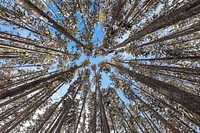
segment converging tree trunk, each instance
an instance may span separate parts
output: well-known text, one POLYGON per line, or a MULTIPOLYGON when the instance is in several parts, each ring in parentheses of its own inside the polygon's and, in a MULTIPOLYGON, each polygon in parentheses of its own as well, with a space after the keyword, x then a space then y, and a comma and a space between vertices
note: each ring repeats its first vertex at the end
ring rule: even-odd
POLYGON ((155 31, 165 27, 168 26, 172 25, 182 20, 184 20, 193 16, 193 15, 197 15, 200 12, 199 7, 200 9, 200 1, 198 0, 194 0, 187 3, 175 10, 173 10, 168 13, 161 16, 154 21, 150 24, 141 30, 140 30, 137 32, 132 36, 127 39, 123 42, 114 47, 114 49, 122 47, 133 41, 134 41, 142 37, 155 31))
POLYGON ((53 27, 60 32, 70 39, 75 42, 80 46, 87 49, 89 48, 83 44, 75 38, 68 32, 66 30, 63 26, 60 25, 55 21, 51 18, 45 13, 36 6, 31 2, 28 0, 14 0, 15 3, 19 5, 26 10, 30 12, 34 15, 39 19, 43 21, 49 25, 53 27))
POLYGON ((155 79, 135 72, 123 67, 119 66, 110 63, 106 63, 114 67, 120 71, 126 74, 127 74, 135 80, 140 82, 150 87, 156 91, 160 93, 166 97, 168 99, 172 101, 174 101, 180 104, 189 110, 199 115, 200 117, 200 109, 199 111, 200 105, 200 97, 197 95, 192 94, 174 86, 174 85, 169 84, 155 79))

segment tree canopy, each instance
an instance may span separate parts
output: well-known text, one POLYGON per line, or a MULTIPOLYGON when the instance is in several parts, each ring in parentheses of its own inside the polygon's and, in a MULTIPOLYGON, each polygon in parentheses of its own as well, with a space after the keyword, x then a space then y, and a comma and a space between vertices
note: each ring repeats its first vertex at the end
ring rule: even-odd
POLYGON ((200 0, 0 0, 0 132, 5 133, 11 132, 34 133, 156 133, 161 133, 165 132, 176 133, 198 133, 200 129, 200 0))

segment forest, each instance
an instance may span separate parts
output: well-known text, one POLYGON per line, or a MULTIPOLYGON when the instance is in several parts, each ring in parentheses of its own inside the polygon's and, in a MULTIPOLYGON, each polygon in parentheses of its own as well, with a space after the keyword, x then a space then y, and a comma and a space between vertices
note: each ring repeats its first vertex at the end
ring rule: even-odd
POLYGON ((0 0, 0 133, 200 133, 200 0, 0 0))

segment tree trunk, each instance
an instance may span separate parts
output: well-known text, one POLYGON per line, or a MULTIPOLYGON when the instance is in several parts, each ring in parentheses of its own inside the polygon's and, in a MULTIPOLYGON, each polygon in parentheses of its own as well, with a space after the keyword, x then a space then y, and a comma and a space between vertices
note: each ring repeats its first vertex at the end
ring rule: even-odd
POLYGON ((54 78, 63 76, 63 75, 68 72, 72 72, 77 68, 72 68, 68 70, 67 71, 61 72, 51 75, 48 76, 44 78, 36 80, 37 81, 33 81, 29 83, 23 85, 10 90, 8 90, 5 92, 0 93, 0 99, 4 99, 5 98, 14 96, 19 94, 25 91, 26 90, 27 90, 36 86, 43 82, 47 81, 54 78))
POLYGON ((56 90, 51 90, 49 94, 48 95, 44 95, 44 97, 42 97, 37 101, 35 102, 34 106, 29 106, 27 109, 23 111, 19 117, 18 119, 18 117, 8 123, 6 123, 6 125, 0 129, 2 130, 0 131, 5 132, 3 131, 9 132, 14 128, 25 119, 29 116, 37 109, 38 109, 38 107, 42 104, 50 97, 58 90, 60 89, 60 87, 64 84, 60 85, 56 90), (16 122, 13 124, 11 123, 16 122), (8 127, 9 126, 11 127, 8 127))
POLYGON ((78 127, 81 117, 85 104, 86 99, 87 97, 88 91, 86 91, 86 94, 84 96, 83 102, 80 113, 79 112, 79 116, 77 122, 75 126, 74 133, 76 133, 76 132, 78 128, 78 127))
POLYGON ((172 25, 182 20, 184 20, 200 13, 200 1, 198 0, 194 0, 187 3, 175 10, 173 10, 167 14, 165 14, 161 16, 150 24, 141 30, 137 32, 132 36, 127 39, 123 42, 114 47, 113 49, 119 48, 124 46, 131 42, 136 40, 140 38, 145 36, 146 35, 151 33, 162 28, 172 25))
POLYGON ((37 7, 31 2, 28 0, 14 0, 14 2, 20 6, 34 15, 39 19, 43 21, 49 25, 53 27, 60 32, 70 39, 76 43, 80 46, 84 48, 88 49, 88 47, 84 45, 70 34, 70 33, 67 32, 65 28, 60 25, 51 18, 41 10, 37 7))
MULTIPOLYGON (((135 119, 133 115, 129 109, 125 104, 124 102, 120 97, 114 89, 115 96, 116 95, 122 103, 123 105, 128 111, 134 121, 141 131, 143 132, 143 131, 136 119, 135 119)), ((133 132, 132 129, 133 128, 130 128, 132 132, 133 132)))
POLYGON ((196 61, 200 60, 200 56, 189 56, 185 57, 165 57, 157 58, 143 59, 136 59, 132 61, 162 61, 175 60, 195 60, 193 61, 198 60, 196 61))
POLYGON ((109 112, 110 117, 113 128, 114 133, 118 133, 116 131, 114 122, 113 117, 111 113, 111 110, 107 111, 109 112))
POLYGON ((0 59, 12 59, 19 58, 21 56, 16 56, 4 55, 0 55, 0 59))
POLYGON ((12 25, 12 24, 22 28, 29 31, 33 33, 39 34, 37 31, 33 30, 22 25, 12 20, 10 20, 4 17, 0 14, 0 19, 4 20, 8 22, 12 25))
POLYGON ((200 117, 200 97, 196 95, 190 93, 180 89, 170 84, 168 84, 166 83, 144 75, 142 75, 133 71, 131 71, 126 68, 109 63, 106 64, 108 64, 127 74, 137 81, 138 81, 150 87, 156 91, 160 93, 165 96, 165 97, 171 101, 174 101, 180 104, 189 110, 199 115, 200 117))
POLYGON ((66 93, 62 98, 54 107, 50 109, 48 113, 43 119, 41 123, 39 123, 39 125, 34 132, 37 133, 40 131, 43 126, 48 120, 52 115, 61 103, 66 97, 68 94, 68 92, 66 92, 66 93))
MULTIPOLYGON (((21 83, 21 85, 24 84, 25 84, 29 81, 35 80, 41 77, 42 75, 43 74, 39 75, 35 74, 34 77, 32 77, 29 75, 28 74, 29 77, 24 77, 19 79, 12 82, 9 82, 9 84, 5 84, 2 88, 1 86, 0 89, 4 90, 7 89, 17 86, 19 86, 21 83)), ((52 74, 53 72, 49 73, 47 74, 52 74)), ((8 81, 11 79, 6 80, 8 81)))
MULTIPOLYGON (((145 119, 149 119, 147 120, 152 123, 154 127, 155 128, 151 127, 154 129, 154 128, 160 133, 162 132, 158 129, 157 125, 155 125, 155 123, 150 119, 146 113, 142 111, 143 115, 147 118, 145 119)), ((155 129, 154 132, 156 132, 155 129)), ((152 125, 151 124, 151 126, 152 126, 152 125)))
POLYGON ((134 96, 134 98, 138 99, 142 104, 156 116, 158 120, 159 120, 173 132, 171 133, 179 133, 181 132, 174 127, 173 126, 173 125, 166 120, 157 112, 151 107, 147 104, 139 97, 135 94, 134 93, 131 89, 130 93, 131 91, 132 96, 134 96))
POLYGON ((94 102, 94 109, 93 118, 92 123, 93 121, 92 126, 93 124, 92 129, 92 133, 96 133, 96 121, 97 117, 96 119, 97 107, 97 89, 95 86, 95 90, 94 99, 95 97, 94 102))
POLYGON ((160 38, 153 41, 148 42, 144 44, 137 46, 136 45, 136 49, 139 48, 149 45, 150 45, 160 42, 172 39, 186 35, 188 35, 200 30, 200 26, 199 28, 200 23, 198 23, 193 25, 187 29, 185 29, 176 33, 171 34, 160 38))
MULTIPOLYGON (((113 107, 116 109, 117 113, 121 118, 122 116, 122 118, 125 122, 131 132, 132 133, 134 133, 131 128, 128 122, 121 111, 120 112, 121 108, 120 110, 117 106, 113 107)), ((115 102, 113 103, 117 105, 117 103, 115 102)), ((126 132, 128 132, 127 129, 126 130, 126 132)), ((127 128, 125 126, 123 127, 127 128)))
POLYGON ((40 86, 38 86, 30 90, 25 92, 25 93, 18 95, 15 97, 13 97, 10 99, 1 103, 0 102, 0 107, 2 107, 11 103, 19 99, 32 93, 33 92, 38 90, 41 89, 41 88, 46 86, 50 84, 51 83, 55 82, 57 79, 55 79, 47 83, 45 83, 40 86))
MULTIPOLYGON (((34 42, 35 43, 28 41, 26 41, 25 38, 20 37, 19 39, 11 38, 7 37, 3 36, 5 37, 1 36, 0 35, 0 39, 7 40, 12 41, 10 42, 15 42, 25 44, 31 46, 33 46, 40 49, 44 49, 45 51, 48 50, 60 53, 68 54, 67 53, 59 50, 53 49, 49 47, 47 47, 41 46, 37 44, 34 42), (22 40, 18 40, 20 39, 24 39, 22 40)), ((45 52, 48 54, 49 54, 49 52, 45 52)), ((10 35, 12 35, 11 33, 10 35)), ((52 54, 51 52, 50 54, 52 54)))
POLYGON ((70 102, 63 110, 62 114, 58 117, 57 121, 54 126, 50 132, 56 131, 54 132, 56 133, 60 133, 60 131, 64 122, 66 119, 65 119, 70 110, 72 105, 75 100, 76 97, 78 93, 82 87, 82 84, 80 84, 73 97, 70 102))
POLYGON ((19 50, 23 50, 31 52, 36 52, 41 53, 48 54, 52 55, 52 53, 47 52, 43 51, 45 52, 34 49, 26 48, 18 46, 14 45, 16 46, 12 45, 11 45, 4 43, 0 43, 0 47, 1 46, 5 48, 9 48, 19 50))
MULTIPOLYGON (((104 106, 103 102, 102 93, 100 89, 99 83, 99 79, 97 78, 96 83, 96 87, 98 91, 99 95, 100 105, 100 111, 102 111, 102 124, 101 122, 102 125, 100 126, 104 126, 101 128, 103 129, 105 133, 110 133, 110 131, 107 118, 104 106)), ((98 76, 94 76, 96 77, 98 76)))
MULTIPOLYGON (((149 64, 141 64, 132 62, 128 62, 128 64, 131 64, 134 68, 134 66, 139 67, 143 67, 147 69, 158 70, 159 72, 159 70, 163 71, 162 70, 175 72, 180 73, 191 75, 200 75, 200 69, 196 68, 197 69, 189 68, 178 67, 166 66, 151 65, 149 64)), ((124 61, 123 63, 125 63, 124 61)))
MULTIPOLYGON (((179 115, 180 115, 183 113, 173 107, 169 104, 162 100, 154 96, 153 96, 148 92, 141 88, 140 89, 140 90, 147 94, 150 98, 155 100, 157 103, 161 103, 162 104, 166 107, 172 110, 179 115)), ((197 120, 193 119, 190 118, 186 115, 183 116, 190 121, 198 126, 200 126, 200 121, 195 121, 197 120)))
POLYGON ((51 123, 50 126, 49 124, 45 132, 43 131, 45 133, 51 133, 49 132, 51 128, 52 130, 52 126, 55 126, 53 125, 61 114, 63 110, 63 108, 59 111, 61 112, 57 111, 59 112, 55 117, 51 123))

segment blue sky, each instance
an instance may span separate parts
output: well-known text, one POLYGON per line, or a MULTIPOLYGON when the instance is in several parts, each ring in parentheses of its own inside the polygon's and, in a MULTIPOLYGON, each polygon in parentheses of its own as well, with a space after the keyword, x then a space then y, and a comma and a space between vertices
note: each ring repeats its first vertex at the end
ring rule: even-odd
MULTIPOLYGON (((91 64, 95 64, 98 68, 98 65, 101 61, 108 60, 113 56, 111 54, 109 55, 96 58, 92 57, 87 57, 83 52, 82 55, 79 60, 76 60, 76 63, 77 65, 84 61, 84 60, 89 59, 91 63, 91 64)), ((93 42, 96 42, 97 38, 100 40, 104 39, 103 38, 103 30, 98 26, 100 25, 96 25, 95 28, 94 37, 92 39, 93 42)), ((108 87, 108 84, 109 86, 111 82, 109 78, 109 75, 103 72, 102 73, 102 88, 104 88, 108 87)), ((66 92, 66 88, 70 87, 68 86, 70 85, 66 84, 58 91, 58 93, 53 96, 55 99, 56 100, 66 92)), ((68 48, 70 52, 71 51, 71 47, 76 45, 73 43, 75 42, 71 42, 68 44, 68 48)), ((78 29, 82 29, 83 24, 78 24, 78 29)), ((92 74, 91 77, 92 79, 92 74)))
MULTIPOLYGON (((112 57, 113 54, 108 54, 110 55, 95 58, 91 56, 92 57, 87 57, 83 52, 82 55, 79 59, 75 61, 77 65, 84 61, 84 60, 89 59, 91 63, 91 64, 95 64, 98 68, 98 64, 102 61, 106 61, 105 60, 109 61, 112 57)), ((101 29, 100 23, 96 25, 95 24, 94 31, 94 35, 91 41, 95 43, 93 44, 100 46, 100 45, 97 40, 103 41, 104 32, 102 27, 101 29)), ((15 35, 18 31, 22 37, 27 37, 27 36, 30 32, 26 30, 20 30, 13 27, 15 26, 6 26, 0 25, 0 30, 5 31, 5 30, 13 32, 15 35)), ((69 84, 66 84, 53 95, 53 99, 56 101, 60 99, 60 97, 64 95, 67 90, 69 86, 69 84)), ((100 87, 104 88, 108 87, 111 83, 109 76, 110 75, 103 72, 102 73, 102 86, 100 87)), ((124 35, 122 39, 118 39, 119 42, 121 42, 128 38, 130 32, 126 32, 128 33, 124 35)), ((72 50, 72 46, 75 46, 75 43, 73 42, 69 42, 68 45, 68 51, 70 51, 72 50)), ((77 25, 77 28, 81 31, 83 27, 83 23, 82 22, 77 25)), ((121 97, 124 101, 125 100, 127 99, 125 98, 120 90, 117 91, 117 92, 121 97)), ((79 13, 76 14, 78 19, 81 19, 81 17, 79 13)), ((20 68, 23 69, 33 69, 36 67, 30 67, 28 68, 20 68)), ((130 55, 126 54, 123 55, 126 57, 130 57, 130 55)), ((52 33, 55 31, 53 28, 50 28, 52 33)), ((56 68, 55 68, 51 70, 50 71, 50 72, 56 70, 56 68)), ((35 39, 32 35, 31 38, 31 39, 35 39)), ((79 36, 75 37, 79 40, 79 36)), ((55 9, 51 7, 52 11, 53 10, 55 9)), ((55 17, 52 18, 55 19, 55 17)), ((92 74, 91 77, 92 79, 92 74)), ((75 79, 77 78, 76 76, 75 79)), ((82 43, 84 43, 83 41, 82 43)))
MULTIPOLYGON (((76 60, 76 64, 81 64, 85 59, 89 59, 91 63, 91 64, 95 64, 98 68, 98 64, 102 61, 106 61, 105 60, 109 61, 112 58, 113 54, 109 54, 106 56, 97 57, 97 58, 92 57, 88 57, 84 54, 82 52, 82 55, 79 60, 76 60)), ((101 27, 100 28, 100 24, 99 24, 95 26, 94 38, 93 36, 92 41, 95 42, 97 41, 98 38, 101 41, 103 38, 104 33, 101 27)), ((104 72, 101 73, 102 78, 101 80, 102 84, 101 88, 105 88, 109 87, 110 84, 111 86, 111 81, 108 74, 104 72)), ((69 86, 70 85, 66 84, 53 96, 56 101, 60 98, 57 98, 64 95, 66 91, 69 86)), ((117 92, 123 101, 125 101, 125 103, 129 103, 129 101, 124 96, 122 91, 118 89, 117 92)), ((130 32, 126 32, 128 33, 124 35, 123 38, 118 40, 120 42, 121 42, 128 38, 130 32)), ((71 46, 75 46, 76 45, 72 42, 71 41, 68 45, 69 52, 71 50, 71 46)), ((125 58, 131 58, 131 56, 127 54, 123 54, 125 58)), ((78 27, 78 29, 81 29, 83 25, 81 24, 79 24, 78 27)), ((91 75, 91 79, 92 77, 94 75, 91 75)), ((92 86, 93 88, 91 89, 94 89, 94 86, 92 86)))

